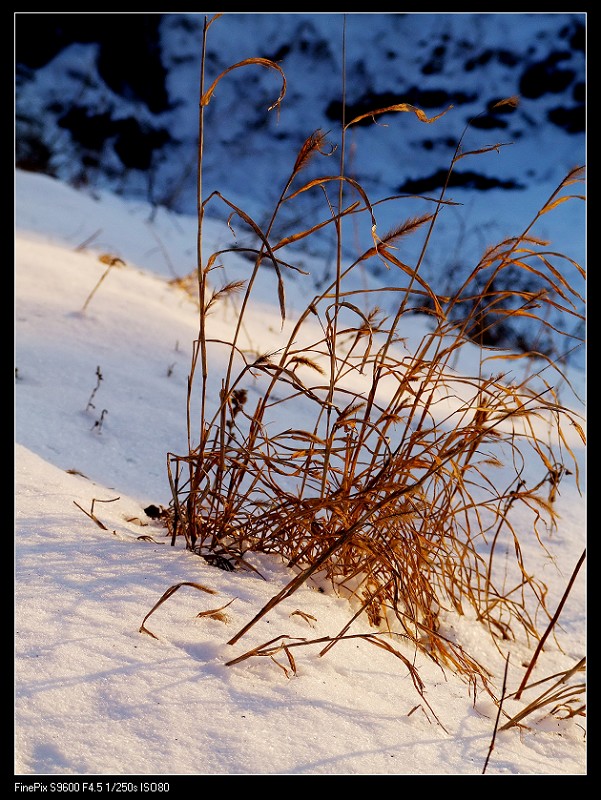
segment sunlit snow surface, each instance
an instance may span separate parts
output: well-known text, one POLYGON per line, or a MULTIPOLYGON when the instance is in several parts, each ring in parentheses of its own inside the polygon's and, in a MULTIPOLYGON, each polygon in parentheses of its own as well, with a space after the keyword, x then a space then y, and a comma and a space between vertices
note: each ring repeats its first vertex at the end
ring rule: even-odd
MULTIPOLYGON (((142 102, 115 94, 98 77, 95 44, 73 44, 17 89, 17 111, 42 121, 58 178, 16 171, 15 345, 15 774, 24 776, 387 775, 478 775, 484 769, 498 710, 491 698, 396 640, 425 683, 422 698, 402 660, 357 638, 339 642, 321 658, 322 642, 292 648, 295 671, 283 653, 226 663, 279 636, 295 642, 335 636, 349 623, 349 601, 309 581, 230 646, 227 642, 291 579, 292 573, 274 557, 247 556, 257 571, 222 572, 168 539, 143 509, 170 503, 167 455, 187 453, 186 402, 192 344, 199 332, 195 297, 173 282, 196 269, 196 160, 200 52, 204 14, 166 14, 160 36, 170 107, 154 116, 142 102), (51 103, 86 107, 168 129, 174 140, 153 162, 153 176, 125 169, 108 145, 103 162, 114 173, 90 170, 81 191, 67 185, 81 179, 80 153, 48 108, 51 103), (165 590, 183 583, 196 583, 212 593, 183 585, 144 622, 156 639, 139 629, 165 590), (103 279, 109 258, 121 260, 103 279), (198 614, 223 608, 221 619, 198 614)), ((360 183, 372 202, 402 193, 399 187, 447 167, 468 120, 486 110, 488 102, 518 94, 522 69, 563 51, 558 64, 584 79, 584 55, 561 32, 586 20, 585 13, 408 14, 228 12, 209 27, 206 82, 234 63, 253 57, 276 58, 285 70, 288 92, 279 110, 267 111, 281 88, 277 71, 251 65, 226 74, 205 110, 204 199, 215 189, 265 227, 304 139, 317 129, 326 130, 335 152, 315 159, 301 177, 339 174, 341 129, 324 112, 341 94, 344 69, 349 104, 368 94, 446 89, 461 95, 451 108, 426 108, 428 117, 447 112, 430 125, 410 113, 388 114, 347 130, 345 173, 360 183), (346 16, 346 62, 341 43, 346 16)), ((498 147, 460 160, 455 167, 521 186, 512 190, 453 188, 435 226, 420 273, 443 295, 451 276, 473 267, 487 247, 522 232, 570 169, 585 163, 585 134, 569 135, 547 120, 559 97, 549 91, 538 98, 522 98, 503 129, 468 128, 461 151, 498 147)), ((568 429, 565 441, 577 463, 558 488, 559 525, 537 542, 530 517, 518 513, 515 522, 526 570, 548 586, 547 606, 554 612, 586 544, 585 455, 577 430, 568 429)), ((563 718, 549 705, 496 737, 487 775, 585 775, 587 771, 586 717, 563 718)), ((286 320, 283 331, 274 272, 261 270, 240 342, 251 353, 273 352, 318 288, 331 278, 336 255, 331 235, 321 235, 289 256, 309 274, 286 272, 286 320)), ((490 671, 493 690, 499 698, 508 656, 507 695, 518 688, 537 641, 496 641, 469 615, 443 614, 443 633, 490 671)), ((532 682, 562 672, 586 655, 586 571, 583 567, 531 677, 532 682)), ((575 199, 544 215, 532 232, 584 267, 586 252, 584 203, 575 199)), ((238 216, 226 223, 231 208, 215 197, 206 206, 203 253, 255 243, 238 216)), ((286 235, 328 217, 335 190, 308 192, 284 207, 279 229, 286 235)), ((433 210, 433 190, 426 199, 402 197, 374 207, 378 237, 405 219, 433 210)), ((584 347, 573 359, 559 399, 584 415, 584 347)), ((346 261, 373 244, 372 219, 351 217, 343 229, 346 261)), ((209 318, 211 339, 228 340, 236 320, 236 300, 221 304, 209 318)), ((216 285, 248 277, 252 263, 231 253, 214 274, 216 285)), ((383 268, 351 274, 351 289, 376 289, 396 278, 383 268)), ((410 351, 429 329, 427 317, 410 315, 400 331, 410 351)), ((216 408, 224 347, 213 346, 208 400, 216 408)), ((482 353, 468 344, 455 367, 458 377, 477 374, 482 353)), ((398 258, 415 265, 424 241, 422 232, 401 242, 398 258)), ((489 362, 510 380, 520 377, 521 362, 489 362)), ((537 688, 503 706, 513 716, 537 695, 537 688)), ((272 422, 284 429, 292 425, 276 408, 272 422)), ((348 632, 373 632, 361 617, 348 632)), ((436 406, 449 425, 452 402, 436 406)), ((377 299, 391 313, 390 295, 377 299)), ((293 426, 303 425, 299 405, 293 426)), ((580 184, 563 192, 584 194, 580 184)), ((344 202, 357 199, 349 187, 344 202)))
MULTIPOLYGON (((233 646, 226 643, 292 576, 280 562, 263 556, 251 559, 261 574, 219 571, 179 546, 171 548, 163 530, 143 514, 148 503, 168 504, 167 453, 186 449, 185 409, 190 350, 199 328, 193 299, 168 281, 191 271, 195 261, 196 220, 114 197, 105 191, 79 193, 52 178, 16 173, 16 254, 15 325, 16 338, 15 563, 15 772, 24 775, 359 775, 480 775, 491 741, 497 708, 483 691, 474 696, 471 687, 406 647, 403 652, 416 665, 427 689, 423 701, 402 662, 380 649, 352 639, 338 644, 321 658, 319 644, 295 648, 296 675, 285 659, 251 658, 229 667, 225 663, 278 636, 313 638, 336 635, 350 619, 348 601, 307 584, 272 611, 233 646), (158 639, 138 632, 143 620, 168 587, 184 582, 200 583, 215 595, 184 585, 145 622, 158 639), (126 266, 112 269, 82 313, 85 302, 107 267, 97 257, 105 252, 123 260, 126 266), (226 605, 227 622, 197 614, 226 605)), ((486 774, 583 774, 587 771, 585 719, 560 720, 546 709, 526 720, 526 727, 499 732, 486 774)), ((548 555, 526 530, 520 540, 528 568, 549 586, 549 608, 555 609, 585 545, 585 502, 572 475, 562 481, 557 505, 561 520, 546 542, 548 555)), ((508 692, 517 689, 536 642, 494 642, 472 618, 447 614, 444 630, 493 673, 493 683, 500 696, 505 656, 509 652, 508 692)), ((532 679, 547 677, 570 667, 586 653, 585 578, 582 570, 561 615, 557 641, 549 639, 532 679)), ((245 320, 250 347, 268 348, 281 327, 274 288, 267 277, 261 301, 245 320)), ((207 221, 206 251, 218 250, 232 239, 226 226, 207 221)), ((227 306, 211 317, 215 339, 231 331, 235 309, 227 306)), ((583 471, 585 458, 577 435, 569 439, 583 471)), ((507 713, 516 713, 531 696, 506 703, 507 713)), ((290 317, 304 299, 290 289, 290 317)), ((408 336, 419 336, 424 321, 414 317, 408 336)), ((233 261, 233 280, 249 266, 233 261)), ((358 620, 351 632, 370 630, 358 620)), ((582 374, 573 384, 583 390, 582 374)))

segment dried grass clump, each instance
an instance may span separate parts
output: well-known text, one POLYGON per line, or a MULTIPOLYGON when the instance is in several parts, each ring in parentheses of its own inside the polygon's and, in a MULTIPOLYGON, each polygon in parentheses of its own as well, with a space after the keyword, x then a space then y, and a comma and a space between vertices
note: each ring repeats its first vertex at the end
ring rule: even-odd
MULTIPOLYGON (((236 643, 257 620, 311 578, 349 595, 355 607, 348 625, 326 648, 345 636, 353 620, 363 612, 373 627, 409 640, 437 661, 471 678, 485 671, 441 630, 441 612, 451 608, 464 614, 470 607, 495 636, 511 638, 518 629, 538 638, 533 610, 545 609, 545 587, 524 562, 520 542, 527 535, 543 539, 554 518, 553 498, 562 475, 578 469, 563 429, 571 425, 584 437, 577 416, 561 403, 554 388, 564 377, 558 364, 538 353, 514 355, 483 350, 478 374, 466 377, 452 368, 459 353, 491 327, 520 317, 569 340, 568 321, 582 316, 583 299, 574 287, 584 274, 578 264, 551 250, 530 232, 537 220, 570 197, 564 190, 583 180, 581 168, 570 173, 522 233, 488 250, 454 294, 442 297, 419 273, 437 218, 447 203, 446 188, 432 202, 433 213, 406 219, 387 235, 378 235, 376 211, 360 184, 345 174, 344 143, 348 122, 342 132, 339 170, 302 182, 306 165, 335 152, 321 130, 311 134, 301 148, 268 224, 263 227, 221 193, 202 198, 203 112, 220 80, 233 69, 256 65, 275 70, 282 83, 278 106, 287 88, 280 66, 262 59, 249 59, 228 69, 204 91, 204 56, 201 78, 197 273, 199 324, 188 383, 188 453, 167 455, 172 501, 168 522, 173 544, 181 535, 189 549, 222 566, 251 568, 248 553, 271 553, 283 558, 294 574, 288 585, 229 640, 236 643), (331 229, 338 250, 336 273, 330 284, 313 296, 285 333, 287 276, 294 273, 297 286, 303 271, 294 265, 294 245, 331 229), (208 204, 223 204, 230 224, 237 220, 257 237, 247 280, 212 288, 213 275, 234 248, 203 256, 202 221, 208 204), (242 334, 259 274, 271 275, 280 306, 283 336, 273 352, 253 356, 244 350, 242 334), (312 226, 275 235, 281 211, 308 192, 323 196, 323 218, 312 226), (394 272, 389 287, 376 291, 380 301, 394 299, 395 314, 386 318, 377 305, 366 311, 373 291, 356 289, 351 273, 378 261, 394 272), (374 243, 349 264, 342 263, 343 220, 364 218, 374 243), (501 372, 490 375, 490 360, 501 358, 541 358, 546 371, 515 384, 501 372), (230 341, 211 339, 207 316, 235 292, 240 310, 230 341), (419 310, 430 316, 430 330, 414 350, 405 349, 400 327, 419 310), (537 278, 537 292, 508 289, 501 278, 509 268, 537 278), (417 263, 403 263, 402 240, 420 231, 425 239, 417 263), (226 353, 225 367, 215 380, 211 353, 214 348, 226 353), (541 469, 537 482, 524 474, 524 464, 536 457, 541 469), (496 569, 501 546, 513 556, 496 569), (530 514, 531 529, 524 528, 524 510, 530 514), (513 522, 516 508, 522 507, 519 525, 513 522)), ((413 111, 419 123, 434 123, 419 109, 403 104, 372 113, 413 111)), ((462 152, 460 141, 448 174, 460 158, 489 150, 462 152)))

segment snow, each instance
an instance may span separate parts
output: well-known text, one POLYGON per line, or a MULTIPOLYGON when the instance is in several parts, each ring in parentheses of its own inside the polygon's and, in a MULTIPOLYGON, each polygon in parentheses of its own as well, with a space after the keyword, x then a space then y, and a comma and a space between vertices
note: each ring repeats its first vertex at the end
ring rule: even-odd
MULTIPOLYGON (((349 619, 348 601, 305 585, 233 646, 226 643, 291 577, 285 566, 262 555, 253 561, 266 581, 252 573, 219 571, 180 546, 171 547, 164 530, 143 514, 147 504, 169 504, 165 454, 185 450, 185 403, 189 350, 197 328, 193 299, 170 282, 170 269, 149 232, 154 230, 180 275, 191 266, 194 220, 161 213, 150 223, 151 208, 103 193, 96 197, 80 193, 47 176, 16 173, 16 310, 15 747, 15 772, 22 775, 145 776, 275 774, 480 774, 491 739, 497 708, 484 691, 473 697, 471 686, 410 651, 426 687, 427 708, 401 661, 359 640, 342 641, 321 658, 319 643, 295 650, 296 675, 287 662, 256 657, 228 667, 226 663, 276 636, 319 638, 337 633, 349 619), (145 617, 168 588, 184 582, 200 583, 215 595, 184 585, 145 622, 157 639, 138 631, 145 617), (127 266, 112 269, 82 314, 83 304, 107 267, 97 257, 103 251, 120 256, 127 266), (226 605, 227 622, 197 614, 226 605), (79 245, 97 229, 102 233, 83 251, 79 245)), ((499 733, 486 774, 583 774, 586 769, 586 743, 582 717, 561 721, 542 711, 523 728, 499 733)), ((546 578, 553 602, 558 602, 585 543, 584 501, 573 482, 564 481, 558 501, 562 520, 549 545, 553 558, 526 542, 533 569, 546 578)), ((497 649, 483 629, 469 617, 449 620, 467 651, 490 669, 499 692, 506 650, 510 652, 509 687, 517 687, 534 645, 519 641, 497 649)), ((534 673, 541 678, 573 664, 585 651, 584 578, 580 574, 562 616, 561 643, 549 642, 534 673)), ((265 306, 249 323, 249 339, 260 343, 271 323, 277 330, 279 312, 265 306)), ((210 221, 211 247, 228 234, 210 221)), ((214 316, 215 330, 232 323, 214 316)))
MULTIPOLYGON (((46 175, 15 172, 15 584, 14 781, 50 776, 53 781, 95 780, 107 787, 112 775, 141 791, 144 780, 171 784, 204 776, 265 775, 481 775, 494 731, 497 707, 487 692, 444 670, 407 645, 397 645, 425 682, 420 696, 406 666, 391 654, 360 639, 344 639, 322 656, 323 638, 336 635, 350 620, 348 600, 308 583, 266 615, 233 645, 227 643, 293 576, 275 557, 248 556, 258 572, 219 570, 169 539, 165 530, 143 512, 149 504, 169 505, 167 454, 187 452, 186 395, 192 343, 199 331, 195 299, 174 282, 195 268, 196 219, 98 188, 78 191, 46 175), (231 662, 259 645, 282 636, 319 641, 292 649, 295 670, 283 653, 231 662), (90 297, 107 268, 101 254, 121 259, 90 297), (145 619, 166 591, 177 586, 172 596, 145 619), (198 616, 219 608, 222 614, 198 616)), ((585 775, 587 770, 586 718, 563 719, 546 707, 525 718, 524 725, 497 732, 486 775, 585 775)), ((556 504, 560 520, 541 549, 522 518, 524 538, 520 539, 528 569, 548 585, 548 608, 555 610, 586 543, 585 452, 575 430, 567 439, 580 467, 580 486, 573 474, 562 479, 556 504)), ((537 642, 494 640, 474 618, 447 612, 445 631, 491 672, 496 697, 500 696, 508 656, 507 693, 516 692, 537 642)), ((586 571, 582 569, 532 675, 534 681, 568 669, 586 654, 586 571)), ((267 274, 245 325, 246 346, 262 352, 276 345, 281 325, 273 276, 267 274)), ((567 203, 543 221, 559 251, 567 244, 578 260, 584 251, 584 223, 580 203, 567 203)), ((520 221, 529 220, 557 183, 539 183, 508 211, 520 221)), ((231 245, 233 235, 224 223, 210 217, 204 229, 206 253, 231 245)), ((228 338, 235 319, 235 306, 226 304, 211 317, 213 338, 228 338)), ((492 191, 484 204, 472 201, 463 207, 473 229, 504 196, 492 191)), ((289 275, 288 317, 306 305, 305 290, 289 275)), ((561 398, 584 413, 577 400, 584 395, 585 373, 574 365, 570 374, 577 394, 561 398)), ((248 273, 248 263, 233 257, 224 272, 229 281, 248 273)), ((519 700, 506 699, 503 709, 512 716, 534 698, 536 690, 519 700)), ((407 342, 418 341, 428 322, 413 316, 407 342)), ((474 346, 458 368, 470 370, 480 357, 474 346)), ((350 633, 374 631, 359 618, 350 633)), ((307 255, 315 274, 327 267, 307 255)), ((325 36, 332 19, 321 20, 325 36)))

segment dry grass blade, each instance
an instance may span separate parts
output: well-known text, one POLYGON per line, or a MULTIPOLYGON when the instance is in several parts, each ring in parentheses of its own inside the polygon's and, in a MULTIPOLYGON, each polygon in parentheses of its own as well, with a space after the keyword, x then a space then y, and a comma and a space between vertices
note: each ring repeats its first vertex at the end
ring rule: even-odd
POLYGON ((96 502, 110 503, 118 501, 121 497, 117 497, 106 500, 102 500, 95 498, 92 500, 90 512, 85 511, 76 501, 72 501, 84 514, 94 521, 97 526, 104 530, 108 530, 108 528, 98 519, 94 513, 94 506, 96 502))
POLYGON ((519 699, 533 670, 539 655, 543 648, 546 640, 554 628, 566 602, 575 580, 582 565, 586 557, 586 548, 582 554, 575 567, 559 604, 538 644, 534 654, 529 664, 523 679, 515 696, 519 699))
POLYGON ((549 212, 561 204, 568 201, 575 199, 579 199, 584 201, 586 199, 584 195, 567 195, 556 199, 552 202, 548 204, 541 210, 540 214, 542 215, 549 212))
MULTIPOLYGON (((324 187, 330 183, 338 183, 342 187, 347 184, 353 188, 360 196, 365 206, 362 210, 366 211, 371 215, 372 227, 376 226, 376 220, 371 203, 365 191, 359 182, 348 176, 331 175, 313 179, 292 193, 286 196, 286 201, 289 202, 309 190, 316 187, 324 187)), ((349 214, 350 210, 356 210, 353 205, 344 212, 349 214)), ((336 215, 333 213, 332 220, 336 220, 336 215)))
POLYGON ((109 530, 92 512, 88 512, 81 506, 75 501, 73 501, 74 505, 80 509, 87 516, 94 521, 97 526, 104 530, 109 530))
POLYGON ((415 114, 420 121, 427 123, 433 123, 454 107, 451 104, 446 110, 435 116, 428 118, 424 111, 412 105, 405 103, 401 103, 390 106, 384 108, 380 108, 360 115, 351 120, 345 127, 347 128, 365 118, 374 118, 375 122, 375 116, 385 113, 396 112, 411 112, 415 114))
POLYGON ((279 240, 272 248, 274 251, 311 236, 317 232, 322 230, 329 225, 335 224, 344 217, 356 211, 360 205, 358 201, 355 202, 343 209, 342 212, 318 223, 307 229, 293 233, 279 240))
MULTIPOLYGON (((261 229, 247 213, 226 198, 220 192, 214 191, 205 202, 206 205, 213 197, 218 197, 229 206, 245 221, 258 237, 261 241, 268 255, 276 273, 278 280, 278 296, 280 304, 280 311, 283 326, 286 316, 284 298, 284 286, 279 265, 280 263, 276 257, 266 236, 261 229)), ((257 262, 257 266, 264 254, 260 253, 257 262)))
POLYGON ((518 95, 514 95, 496 102, 492 107, 494 109, 508 106, 512 108, 517 108, 520 102, 520 98, 518 95))
POLYGON ((265 58, 248 58, 229 67, 222 72, 213 82, 209 88, 203 94, 200 102, 202 106, 206 106, 210 101, 220 80, 231 71, 245 66, 256 65, 277 71, 280 75, 282 82, 280 93, 278 99, 267 109, 270 111, 279 106, 285 95, 286 91, 286 80, 285 75, 282 69, 277 63, 265 58))
POLYGON ((499 152, 501 147, 509 146, 506 144, 500 143, 496 143, 496 144, 476 149, 475 150, 463 151, 459 153, 455 156, 454 161, 457 162, 463 158, 472 155, 476 155, 494 151, 499 152))
MULTIPOLYGON (((272 639, 233 659, 227 662, 225 666, 233 666, 254 656, 270 656, 274 653, 282 650, 282 645, 278 645, 277 647, 273 647, 274 643, 287 639, 289 640, 288 647, 292 646, 290 642, 298 642, 300 637, 290 637, 286 635, 279 635, 272 639)), ((310 641, 312 643, 323 641, 324 639, 310 641)), ((306 639, 301 639, 301 643, 308 643, 306 639)))
POLYGON ((64 470, 69 474, 76 475, 83 477, 87 480, 91 480, 85 474, 80 471, 76 469, 73 468, 71 469, 64 470))
POLYGON ((312 615, 301 611, 297 609, 296 611, 291 612, 290 616, 299 616, 303 619, 308 623, 310 627, 315 627, 313 623, 317 622, 317 619, 312 615))
POLYGON ((93 297, 108 274, 113 267, 121 267, 125 266, 125 262, 121 259, 107 254, 102 254, 98 259, 103 263, 108 264, 107 268, 99 279, 97 283, 88 296, 83 305, 82 309, 82 313, 84 313, 93 297))
MULTIPOLYGON (((562 673, 556 674, 548 677, 528 686, 521 688, 520 695, 524 691, 540 685, 551 680, 559 679, 532 701, 522 710, 501 727, 500 730, 506 730, 519 724, 527 717, 551 704, 558 704, 550 713, 555 714, 563 710, 567 718, 578 715, 584 715, 585 704, 574 706, 574 702, 586 693, 586 683, 568 684, 569 680, 577 673, 585 671, 586 665, 586 659, 582 658, 571 668, 562 673)), ((513 696, 517 699, 517 694, 513 696)))
MULTIPOLYGON (((411 677, 416 690, 432 713, 440 726, 448 733, 438 718, 433 709, 424 696, 425 687, 416 669, 406 657, 388 641, 382 638, 383 634, 349 634, 332 638, 328 636, 311 639, 281 635, 274 638, 227 662, 225 666, 233 666, 252 657, 267 656, 273 659, 273 655, 284 650, 294 673, 296 670, 296 665, 290 652, 291 648, 308 646, 330 642, 335 642, 343 640, 361 640, 380 648, 392 654, 403 662, 411 677), (276 641, 281 643, 276 645, 276 641)), ((320 656, 329 649, 325 648, 320 654, 320 656)), ((274 662, 282 668, 281 664, 274 662)))
POLYGON ((228 643, 233 645, 260 619, 283 600, 290 596, 302 585, 307 581, 309 577, 320 569, 323 564, 353 536, 355 529, 351 528, 345 532, 339 537, 306 569, 294 578, 276 595, 269 600, 265 605, 228 643))
POLYGON ((139 629, 139 633, 145 633, 158 640, 158 637, 145 627, 145 623, 152 614, 168 599, 178 590, 184 586, 188 586, 200 591, 211 594, 216 594, 217 592, 199 583, 184 581, 169 587, 144 618, 139 629))
POLYGON ((237 598, 233 598, 229 602, 222 606, 216 609, 211 609, 197 613, 197 618, 208 617, 223 622, 227 624, 229 621, 228 615, 223 613, 224 609, 228 607, 237 598))

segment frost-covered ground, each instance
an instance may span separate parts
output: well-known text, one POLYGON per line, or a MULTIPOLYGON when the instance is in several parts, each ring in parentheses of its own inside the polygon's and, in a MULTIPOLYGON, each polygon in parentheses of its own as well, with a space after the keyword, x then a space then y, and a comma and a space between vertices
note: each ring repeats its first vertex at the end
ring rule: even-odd
MULTIPOLYGON (((295 649, 296 675, 287 662, 255 657, 227 667, 226 662, 277 636, 316 638, 337 634, 350 618, 347 600, 305 586, 267 615, 233 647, 226 643, 291 577, 278 561, 262 557, 253 559, 265 580, 250 572, 223 572, 178 546, 170 547, 164 531, 143 514, 146 505, 169 503, 166 454, 186 449, 185 405, 191 343, 197 334, 197 313, 191 297, 168 281, 194 268, 196 220, 101 192, 78 192, 49 177, 16 172, 15 711, 15 775, 27 776, 157 776, 164 779, 210 775, 481 775, 498 711, 491 699, 407 648, 426 686, 425 699, 418 694, 404 665, 386 652, 353 639, 339 643, 320 659, 320 644, 295 649), (167 588, 183 582, 200 583, 215 595, 183 585, 145 623, 158 639, 138 632, 143 620, 167 588), (107 267, 97 257, 104 252, 124 260, 125 267, 112 269, 82 314, 83 305, 107 267), (223 619, 196 615, 228 604, 223 619)), ((584 775, 587 771, 585 719, 560 720, 548 707, 525 720, 526 726, 499 733, 487 770, 488 775, 584 775)), ((546 555, 526 529, 520 539, 528 568, 549 585, 549 607, 554 610, 586 543, 585 501, 571 475, 562 480, 557 505, 561 522, 548 538, 546 555)), ((500 696, 505 655, 509 653, 508 692, 516 691, 535 642, 494 642, 473 619, 448 614, 445 629, 494 674, 493 685, 500 696)), ((585 576, 581 571, 561 616, 557 640, 549 639, 532 678, 543 678, 570 667, 586 653, 585 576)), ((280 324, 278 308, 266 292, 262 306, 246 319, 249 345, 260 349, 280 324)), ((232 240, 227 228, 209 219, 205 233, 207 252, 232 240)), ((230 328, 235 310, 228 306, 212 317, 216 337, 230 328)), ((569 440, 584 471, 584 452, 576 434, 569 440)), ((504 706, 512 715, 533 697, 504 706)), ((575 373, 574 385, 582 392, 585 376, 575 373)), ((290 315, 294 314, 295 292, 290 290, 290 315)), ((369 630, 358 621, 351 632, 369 630)))

